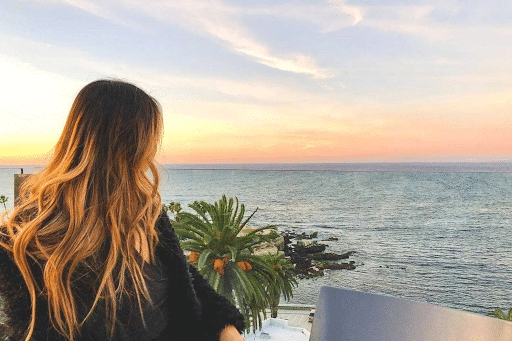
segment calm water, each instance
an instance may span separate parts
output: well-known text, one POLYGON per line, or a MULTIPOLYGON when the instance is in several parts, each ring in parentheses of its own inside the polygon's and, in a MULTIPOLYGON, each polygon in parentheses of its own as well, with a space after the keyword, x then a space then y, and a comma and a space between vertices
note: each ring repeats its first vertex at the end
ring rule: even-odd
MULTIPOLYGON (((355 271, 326 271, 325 277, 301 282, 291 303, 315 304, 320 285, 330 285, 386 294, 444 305, 450 307, 478 313, 485 313, 497 307, 506 308, 512 307, 512 244, 510 238, 512 223, 512 163, 455 164, 337 164, 309 165, 206 165, 167 166, 162 173, 163 182, 161 189, 164 202, 179 201, 184 207, 196 200, 215 201, 223 195, 237 196, 249 211, 260 208, 251 221, 254 226, 277 225, 279 230, 318 231, 320 239, 338 237, 338 242, 325 242, 333 252, 358 251, 351 259, 359 265, 355 271)), ((0 169, 0 195, 12 196, 12 178, 16 170, 0 169)))

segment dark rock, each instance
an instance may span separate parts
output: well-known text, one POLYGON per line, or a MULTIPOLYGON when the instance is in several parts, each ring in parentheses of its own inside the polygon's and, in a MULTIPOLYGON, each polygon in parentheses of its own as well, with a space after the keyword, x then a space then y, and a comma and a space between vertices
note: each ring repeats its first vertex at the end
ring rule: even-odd
POLYGON ((284 240, 283 245, 283 251, 285 252, 285 256, 286 254, 287 256, 290 251, 290 247, 291 239, 290 234, 286 233, 284 234, 282 234, 284 240))
POLYGON ((320 269, 328 269, 339 270, 343 269, 348 270, 353 270, 357 267, 352 262, 348 263, 339 263, 325 262, 321 262, 316 265, 320 269))
POLYGON ((325 241, 336 241, 340 240, 336 237, 329 237, 329 238, 322 240, 325 241))
POLYGON ((312 267, 312 262, 310 258, 306 257, 303 255, 296 253, 290 253, 289 255, 292 262, 299 270, 303 270, 312 267))
POLYGON ((329 253, 324 253, 320 252, 318 253, 314 253, 309 255, 310 258, 314 260, 339 260, 348 258, 350 255, 348 252, 343 254, 329 253))
POLYGON ((355 251, 350 251, 346 252, 342 254, 341 253, 342 259, 346 259, 348 258, 355 253, 357 252, 355 251))
POLYGON ((304 253, 309 254, 313 253, 324 252, 328 245, 324 244, 314 244, 306 246, 295 244, 294 247, 295 251, 299 253, 304 253))
MULTIPOLYGON (((356 267, 353 261, 346 263, 325 262, 342 259, 345 259, 351 256, 356 251, 349 251, 342 254, 330 253, 324 253, 327 247, 327 244, 320 244, 315 241, 311 242, 299 242, 295 244, 291 244, 293 238, 302 239, 310 239, 318 237, 315 232, 309 235, 303 232, 299 235, 288 231, 282 234, 284 241, 283 251, 291 260, 295 267, 295 271, 299 278, 303 279, 319 277, 324 275, 323 269, 341 269, 352 270, 356 267), (320 260, 325 260, 322 262, 317 262, 320 260)), ((335 237, 331 237, 330 240, 339 240, 335 237)))

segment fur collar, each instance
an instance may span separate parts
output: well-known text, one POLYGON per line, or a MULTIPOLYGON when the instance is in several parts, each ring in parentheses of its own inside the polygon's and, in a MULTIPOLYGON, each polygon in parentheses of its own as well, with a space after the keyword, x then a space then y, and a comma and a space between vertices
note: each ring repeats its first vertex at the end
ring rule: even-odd
MULTIPOLYGON (((231 303, 223 297, 215 293, 203 278, 193 268, 188 265, 167 215, 163 212, 157 223, 157 228, 160 238, 156 251, 157 256, 169 273, 169 281, 170 285, 168 295, 171 308, 170 315, 170 322, 164 333, 164 340, 218 340, 217 334, 227 324, 234 324, 241 332, 244 327, 243 317, 231 303)), ((4 304, 2 310, 4 317, 4 324, 8 330, 3 339, 11 341, 18 341, 23 340, 30 321, 31 309, 30 297, 22 276, 10 255, 4 250, 0 250, 0 296, 4 304)), ((65 339, 54 330, 49 320, 48 305, 45 298, 42 294, 37 300, 36 325, 32 341, 64 341, 65 339)), ((109 340, 101 321, 90 319, 84 327, 88 331, 81 334, 79 341, 98 341, 109 340)), ((93 297, 92 291, 81 290, 80 297, 92 303, 93 297)), ((35 266, 34 273, 37 283, 42 283, 42 272, 35 266)))

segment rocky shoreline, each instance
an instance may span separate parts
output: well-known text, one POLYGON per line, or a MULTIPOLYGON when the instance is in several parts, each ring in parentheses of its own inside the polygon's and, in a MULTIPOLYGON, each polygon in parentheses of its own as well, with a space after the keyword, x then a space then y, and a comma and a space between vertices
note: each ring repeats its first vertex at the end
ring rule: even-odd
MULTIPOLYGON (((324 269, 335 270, 353 270, 356 268, 355 261, 343 262, 339 262, 347 259, 357 252, 351 251, 339 254, 332 252, 326 252, 328 245, 323 243, 319 243, 317 231, 310 234, 303 232, 300 235, 292 231, 284 231, 280 233, 273 231, 266 230, 261 233, 268 236, 267 242, 254 246, 253 252, 258 255, 281 253, 286 257, 290 258, 295 267, 295 271, 300 279, 324 276, 324 269)), ((256 229, 255 227, 246 226, 240 233, 241 236, 246 234, 256 229)), ((337 237, 331 237, 320 241, 328 242, 333 241, 338 241, 337 237)))
MULTIPOLYGON (((301 278, 312 278, 325 275, 323 269, 338 270, 354 270, 356 266, 354 261, 344 262, 338 262, 338 261, 347 259, 355 253, 355 251, 350 251, 340 254, 326 251, 328 244, 319 243, 317 239, 318 235, 316 232, 309 234, 304 233, 298 234, 289 231, 281 234, 284 240, 283 250, 285 255, 290 258, 295 267, 297 275, 301 278)), ((332 237, 323 241, 337 241, 337 238, 332 237)))

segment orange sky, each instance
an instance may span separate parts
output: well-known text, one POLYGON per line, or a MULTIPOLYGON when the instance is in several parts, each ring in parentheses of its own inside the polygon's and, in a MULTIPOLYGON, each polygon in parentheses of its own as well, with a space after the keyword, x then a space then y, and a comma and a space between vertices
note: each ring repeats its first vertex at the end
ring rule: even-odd
MULTIPOLYGON (((467 98, 452 99, 440 98, 433 104, 421 104, 413 101, 396 105, 342 108, 347 113, 345 118, 335 118, 325 110, 319 115, 304 113, 311 116, 308 120, 309 124, 290 118, 286 111, 294 112, 301 109, 297 107, 280 108, 281 115, 276 115, 270 124, 264 121, 249 126, 228 120, 210 120, 200 117, 193 117, 186 120, 173 120, 173 114, 165 114, 165 130, 163 142, 158 155, 158 161, 162 163, 234 163, 257 162, 342 162, 365 161, 465 161, 470 160, 483 161, 508 159, 512 154, 512 127, 508 113, 512 112, 512 95, 507 93, 467 98), (431 105, 441 113, 428 113, 431 105), (358 117, 353 117, 351 112, 359 112, 358 117)), ((23 164, 44 164, 51 155, 51 151, 60 134, 56 129, 53 133, 28 136, 21 131, 17 134, 4 134, 3 146, 0 152, 0 164, 8 165, 23 164)), ((302 111, 315 110, 312 105, 302 111)))

